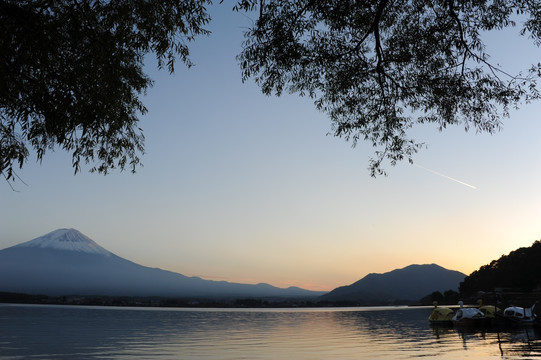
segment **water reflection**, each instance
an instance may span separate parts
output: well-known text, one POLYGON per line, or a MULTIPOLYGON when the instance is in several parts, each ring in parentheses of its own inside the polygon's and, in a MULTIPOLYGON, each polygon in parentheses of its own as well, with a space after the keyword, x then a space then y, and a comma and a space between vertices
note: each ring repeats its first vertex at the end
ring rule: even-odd
POLYGON ((480 330, 476 329, 444 327, 432 327, 433 335, 444 342, 450 343, 457 339, 461 340, 463 350, 471 350, 478 351, 480 348, 485 347, 498 350, 499 355, 503 357, 515 356, 519 358, 523 357, 528 358, 541 356, 541 329, 530 327, 501 328, 487 329, 480 330))
POLYGON ((275 310, 255 310, 233 311, 221 310, 135 309, 68 307, 10 306, 0 305, 0 359, 161 359, 276 359, 280 358, 307 359, 407 359, 419 358, 460 359, 466 358, 481 359, 505 358, 528 359, 541 356, 541 335, 537 329, 521 328, 504 331, 482 331, 429 327, 427 319, 432 309, 419 308, 275 310))

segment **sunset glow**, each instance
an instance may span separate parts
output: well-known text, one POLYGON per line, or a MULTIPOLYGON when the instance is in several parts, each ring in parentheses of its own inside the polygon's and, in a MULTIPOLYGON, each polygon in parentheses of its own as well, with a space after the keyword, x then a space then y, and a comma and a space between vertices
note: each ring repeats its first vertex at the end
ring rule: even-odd
MULTIPOLYGON (((491 136, 467 133, 457 127, 439 131, 428 126, 412 129, 412 135, 428 145, 414 157, 415 167, 405 161, 395 166, 385 165, 388 176, 370 178, 367 162, 375 149, 361 142, 354 148, 344 140, 332 137, 330 120, 316 110, 310 99, 287 94, 280 97, 265 97, 252 81, 242 84, 235 58, 242 46, 242 27, 251 20, 223 5, 213 14, 212 35, 193 42, 191 58, 196 65, 190 69, 179 67, 173 76, 159 70, 149 57, 147 68, 156 84, 142 100, 149 110, 140 123, 146 138, 146 154, 141 158, 144 165, 136 174, 115 172, 105 176, 87 173, 88 167, 74 177, 70 155, 58 149, 39 164, 31 161, 17 173, 28 186, 17 180, 13 185, 15 192, 4 182, 0 189, 0 249, 32 239, 59 228, 75 228, 111 252, 137 263, 213 280, 271 284, 282 287, 295 286, 316 290, 328 290, 353 283, 369 273, 382 273, 413 264, 435 264, 467 274, 509 252, 541 238, 541 162, 537 159, 541 151, 541 103, 528 104, 510 114, 501 132, 491 136)), ((519 42, 499 55, 503 64, 516 58, 516 54, 538 61, 541 50, 519 42)))

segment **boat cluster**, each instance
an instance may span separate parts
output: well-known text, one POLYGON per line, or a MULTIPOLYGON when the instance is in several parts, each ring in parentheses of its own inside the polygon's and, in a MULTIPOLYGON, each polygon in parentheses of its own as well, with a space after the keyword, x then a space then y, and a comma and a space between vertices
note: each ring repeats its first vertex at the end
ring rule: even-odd
POLYGON ((475 327, 500 326, 541 326, 541 318, 535 314, 535 304, 531 307, 527 308, 515 306, 508 307, 503 310, 493 305, 483 305, 480 300, 477 307, 466 307, 460 300, 459 308, 455 310, 449 307, 438 307, 437 302, 434 302, 434 308, 428 319, 431 325, 438 326, 475 327))

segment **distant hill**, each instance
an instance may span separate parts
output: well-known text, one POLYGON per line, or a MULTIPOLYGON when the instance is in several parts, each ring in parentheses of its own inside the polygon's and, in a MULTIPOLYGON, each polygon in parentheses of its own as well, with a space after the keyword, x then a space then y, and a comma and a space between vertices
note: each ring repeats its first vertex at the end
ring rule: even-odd
POLYGON ((186 298, 196 298, 253 297, 257 298, 274 297, 315 297, 324 293, 301 289, 296 287, 279 288, 266 284, 245 284, 206 280, 196 277, 188 277, 181 274, 156 268, 146 267, 122 258, 108 251, 86 236, 74 229, 60 229, 35 239, 0 251, 0 292, 5 292, 49 295, 53 296, 74 295, 138 296, 162 296, 186 298))
POLYGON ((520 248, 505 255, 487 265, 481 267, 466 277, 460 285, 460 293, 468 295, 480 291, 493 291, 497 288, 510 289, 514 289, 518 291, 529 291, 541 286, 541 241, 535 241, 532 246, 520 248))
POLYGON ((327 294, 323 295, 318 299, 319 301, 340 302, 354 302, 365 305, 376 304, 387 304, 402 303, 416 301, 429 294, 436 291, 457 290, 460 282, 464 279, 466 275, 457 271, 448 270, 435 264, 428 265, 411 265, 401 269, 397 269, 383 274, 377 274, 373 273, 350 285, 337 288, 327 294))

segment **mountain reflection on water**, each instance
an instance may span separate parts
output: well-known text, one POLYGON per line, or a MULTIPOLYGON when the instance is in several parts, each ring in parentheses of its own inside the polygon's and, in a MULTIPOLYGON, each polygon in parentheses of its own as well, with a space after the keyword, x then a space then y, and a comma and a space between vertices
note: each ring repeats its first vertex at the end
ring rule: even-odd
POLYGON ((155 359, 401 359, 427 358, 450 359, 490 359, 501 358, 528 359, 541 356, 541 334, 535 328, 521 328, 505 331, 474 331, 430 327, 427 321, 432 308, 387 308, 273 309, 172 309, 41 306, 0 305, 0 359, 155 359))

